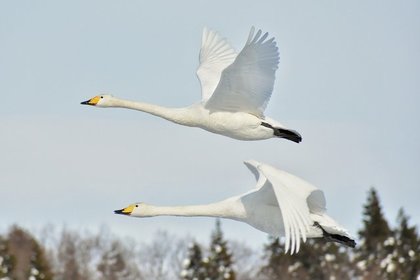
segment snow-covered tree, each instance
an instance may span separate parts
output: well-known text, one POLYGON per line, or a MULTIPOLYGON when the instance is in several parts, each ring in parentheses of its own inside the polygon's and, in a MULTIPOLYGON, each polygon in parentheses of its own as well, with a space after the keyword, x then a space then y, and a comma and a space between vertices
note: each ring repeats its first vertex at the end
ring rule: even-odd
POLYGON ((379 202, 379 198, 375 190, 371 189, 368 195, 368 199, 363 212, 364 217, 363 222, 364 227, 359 232, 361 243, 356 252, 354 260, 357 274, 365 279, 399 279, 403 280, 414 279, 418 279, 420 272, 420 240, 415 226, 409 226, 408 217, 401 208, 397 217, 397 226, 393 229, 390 228, 382 212, 381 206, 379 202))
POLYGON ((127 280, 133 280, 140 279, 141 277, 140 273, 135 265, 133 261, 130 261, 130 256, 126 252, 126 250, 122 244, 117 240, 113 240, 108 248, 103 252, 97 268, 100 273, 100 279, 105 280, 112 280, 116 279, 127 280))
POLYGON ((417 231, 416 226, 409 226, 409 217, 405 213, 403 209, 401 208, 398 214, 397 219, 397 227, 395 231, 396 234, 398 255, 399 255, 398 262, 399 264, 398 271, 403 272, 398 275, 398 279, 413 279, 417 278, 420 274, 420 237, 417 231))
POLYGON ((382 244, 391 234, 391 231, 387 222, 383 214, 382 208, 380 204, 379 198, 375 189, 371 188, 368 193, 367 203, 364 205, 363 218, 363 228, 359 232, 359 236, 362 241, 362 244, 360 254, 364 257, 369 257, 372 253, 376 254, 380 252, 378 249, 378 244, 382 244))
POLYGON ((33 243, 32 254, 30 260, 30 266, 28 272, 28 276, 29 274, 28 280, 49 280, 53 279, 53 278, 50 266, 45 256, 43 248, 41 247, 35 239, 32 239, 33 243))
POLYGON ((215 229, 211 235, 211 239, 209 257, 203 261, 207 264, 207 277, 212 280, 235 280, 235 273, 232 267, 233 264, 232 255, 229 251, 227 244, 227 241, 224 240, 223 233, 221 229, 220 220, 216 218, 216 222, 215 229))
POLYGON ((239 242, 234 240, 229 240, 229 248, 234 258, 234 268, 237 280, 250 280, 259 279, 258 276, 259 270, 263 263, 260 255, 255 249, 250 247, 243 241, 239 242))
POLYGON ((189 246, 188 250, 187 255, 183 262, 183 268, 181 272, 181 279, 186 280, 194 280, 205 279, 206 275, 206 265, 203 261, 202 252, 200 245, 196 242, 192 242, 189 246))
POLYGON ((364 205, 363 218, 363 227, 359 232, 360 244, 356 250, 355 259, 356 266, 358 270, 358 274, 368 279, 378 277, 383 279, 391 272, 395 269, 393 263, 389 261, 392 256, 393 246, 395 242, 392 232, 383 214, 382 208, 380 204, 379 198, 375 189, 371 188, 368 193, 367 203, 364 205))
POLYGON ((264 244, 264 251, 263 256, 265 263, 261 268, 259 278, 270 280, 280 279, 280 278, 287 280, 294 276, 288 269, 291 265, 292 260, 289 255, 285 254, 284 246, 278 237, 269 236, 268 244, 264 244))
POLYGON ((14 257, 9 253, 8 244, 7 240, 0 236, 0 279, 2 279, 7 280, 12 279, 12 273, 14 265, 14 257))
POLYGON ((348 255, 348 249, 320 239, 308 239, 306 243, 302 244, 299 252, 292 255, 285 253, 284 244, 279 238, 270 237, 269 242, 264 248, 264 253, 265 265, 261 268, 260 278, 271 280, 281 279, 285 280, 290 279, 350 279, 352 270, 350 261, 348 255))
MULTIPOLYGON (((319 246, 317 249, 317 263, 319 263, 321 270, 319 271, 323 274, 323 279, 354 279, 354 272, 353 265, 350 258, 353 252, 353 249, 344 246, 333 242, 329 242, 321 239, 314 239, 315 247, 319 246)), ((311 246, 310 244, 307 245, 311 246)))
POLYGON ((416 227, 414 226, 409 226, 408 222, 409 218, 401 208, 397 217, 397 225, 394 231, 394 235, 385 240, 384 245, 387 256, 381 261, 380 265, 387 279, 398 279, 403 280, 416 279, 420 272, 420 242, 416 227))

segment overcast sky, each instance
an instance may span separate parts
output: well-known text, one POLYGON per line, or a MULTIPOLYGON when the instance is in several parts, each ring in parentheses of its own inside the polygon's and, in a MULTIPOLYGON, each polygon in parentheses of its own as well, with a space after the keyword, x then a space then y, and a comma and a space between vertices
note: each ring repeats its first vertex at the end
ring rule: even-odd
MULTIPOLYGON (((27 1, 0 1, 0 231, 15 223, 34 229, 50 224, 78 229, 94 229, 106 224, 113 232, 148 241, 159 228, 183 236, 187 234, 206 242, 215 220, 208 218, 165 218, 131 219, 113 214, 113 210, 137 201, 166 205, 209 203, 247 191, 255 185, 254 177, 241 162, 248 158, 271 164, 303 178, 325 191, 329 213, 354 234, 361 226, 361 214, 367 191, 372 185, 378 190, 387 218, 393 223, 399 207, 404 207, 414 223, 420 224, 420 134, 419 130, 420 80, 420 1, 276 1, 167 1, 80 1, 27 1), (242 142, 194 128, 182 127, 143 113, 120 109, 99 109, 78 104, 99 93, 111 93, 115 96, 173 107, 185 106, 200 100, 200 85, 195 75, 203 26, 207 26, 220 32, 239 51, 245 42, 251 25, 269 32, 277 41, 281 57, 273 94, 265 114, 302 133, 303 142, 299 144, 277 139, 254 142, 242 142)), ((266 235, 247 225, 225 220, 223 227, 227 237, 258 246, 266 240, 266 235)))

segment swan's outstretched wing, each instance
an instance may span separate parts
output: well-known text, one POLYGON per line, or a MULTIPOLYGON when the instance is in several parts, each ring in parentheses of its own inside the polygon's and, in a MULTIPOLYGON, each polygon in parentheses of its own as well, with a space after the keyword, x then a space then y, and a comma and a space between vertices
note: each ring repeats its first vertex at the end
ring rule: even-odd
POLYGON ((199 58, 200 65, 197 70, 197 75, 200 81, 202 90, 202 101, 205 102, 210 98, 216 88, 221 76, 222 71, 233 62, 237 54, 231 46, 217 32, 204 28, 202 37, 202 41, 199 58))
POLYGON ((284 171, 279 170, 269 165, 259 163, 252 160, 244 162, 247 166, 254 174, 258 180, 257 189, 250 192, 246 195, 251 195, 256 199, 258 199, 258 203, 264 203, 270 205, 275 205, 280 208, 284 226, 285 234, 285 247, 286 253, 290 248, 290 253, 298 252, 300 248, 300 240, 306 241, 306 234, 309 228, 313 223, 309 214, 312 213, 322 214, 325 210, 325 199, 322 191, 303 180, 295 176, 284 171))
MULTIPOLYGON (((266 178, 259 170, 258 167, 260 164, 260 163, 254 160, 246 160, 248 161, 244 161, 244 163, 248 168, 254 175, 257 182, 256 187, 254 187, 258 190, 259 189, 265 184, 266 178)), ((276 202, 274 199, 273 202, 276 202)))
POLYGON ((311 213, 314 213, 319 215, 323 215, 326 211, 326 200, 323 191, 322 191, 318 189, 313 191, 312 191, 308 197, 307 198, 308 207, 309 207, 311 213))
POLYGON ((273 182, 280 182, 284 185, 289 189, 291 193, 296 193, 300 197, 306 200, 310 213, 313 213, 321 215, 326 212, 326 200, 323 191, 306 181, 300 178, 285 171, 277 169, 269 165, 265 164, 261 164, 259 165, 264 166, 265 170, 264 176, 269 180, 273 182))
POLYGON ((211 97, 206 104, 206 108, 211 110, 240 111, 247 112, 261 117, 270 98, 273 88, 275 77, 275 72, 278 67, 279 59, 279 52, 273 37, 267 40, 268 33, 262 34, 261 29, 254 35, 255 28, 252 27, 246 44, 233 63, 223 70, 220 81, 211 97))
POLYGON ((290 249, 290 253, 298 252, 300 247, 300 239, 302 239, 304 243, 306 240, 306 234, 313 223, 309 215, 309 209, 305 196, 298 192, 300 190, 300 186, 290 185, 288 181, 285 177, 286 172, 275 169, 268 165, 262 165, 258 167, 265 176, 273 189, 283 217, 284 228, 286 248, 286 252, 290 249))
POLYGON ((285 242, 286 252, 290 248, 291 253, 299 251, 300 245, 300 239, 306 242, 306 234, 313 222, 310 215, 312 205, 316 205, 318 210, 325 209, 325 200, 322 192, 312 185, 297 177, 284 171, 278 170, 271 166, 263 164, 259 166, 259 169, 271 184, 283 216, 285 231, 285 242), (311 197, 314 192, 318 194, 311 197), (310 196, 311 203, 307 200, 310 196))

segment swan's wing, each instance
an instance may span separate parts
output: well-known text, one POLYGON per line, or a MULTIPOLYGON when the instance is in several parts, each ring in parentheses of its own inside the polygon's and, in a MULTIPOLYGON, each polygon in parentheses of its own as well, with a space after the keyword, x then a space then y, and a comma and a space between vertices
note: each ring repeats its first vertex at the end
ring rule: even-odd
POLYGON ((205 102, 210 98, 216 88, 221 76, 222 71, 233 62, 237 54, 231 46, 217 32, 204 28, 202 38, 202 42, 199 57, 200 64, 197 70, 197 75, 200 81, 202 90, 202 101, 205 102))
POLYGON ((311 213, 313 213, 321 215, 325 213, 326 211, 326 200, 323 191, 319 190, 315 190, 311 192, 311 193, 307 198, 308 207, 309 207, 311 213))
POLYGON ((263 203, 269 205, 280 207, 285 233, 285 250, 292 254, 299 251, 301 239, 306 242, 306 234, 313 223, 309 213, 315 213, 321 215, 327 210, 325 208, 326 204, 323 192, 311 184, 300 178, 284 171, 275 168, 269 165, 260 163, 254 160, 249 160, 244 162, 245 164, 255 176, 257 181, 256 188, 243 195, 243 198, 254 201, 254 204, 263 203))
POLYGON ((205 105, 209 110, 238 111, 248 112, 257 116, 262 116, 272 92, 275 78, 275 72, 278 67, 279 59, 279 52, 273 37, 267 40, 268 33, 262 34, 261 29, 254 35, 255 28, 252 27, 246 44, 233 63, 223 70, 220 81, 212 96, 205 105))
POLYGON ((316 188, 303 180, 284 171, 279 170, 265 164, 261 164, 258 168, 267 179, 266 187, 272 187, 272 188, 281 211, 285 230, 285 247, 286 253, 290 248, 290 253, 299 252, 301 239, 305 242, 306 240, 306 234, 313 223, 312 219, 310 217, 310 209, 307 202, 308 197, 316 188))
MULTIPOLYGON (((306 181, 300 178, 285 171, 277 169, 264 163, 264 165, 268 168, 272 169, 272 178, 276 178, 289 188, 295 193, 306 200, 310 213, 320 214, 320 215, 326 212, 326 200, 323 191, 306 181)), ((267 179, 270 180, 270 178, 267 179)))
POLYGON ((267 182, 267 178, 265 176, 258 168, 261 163, 254 160, 248 160, 243 162, 248 168, 255 176, 257 182, 255 188, 242 195, 241 198, 242 200, 246 200, 253 205, 257 207, 260 203, 278 207, 278 203, 276 198, 271 187, 267 188, 266 186, 267 182))
POLYGON ((264 184, 266 180, 265 176, 259 171, 258 167, 260 164, 260 163, 254 160, 246 160, 248 161, 244 161, 244 163, 248 168, 254 175, 257 182, 255 189, 260 189, 264 184))

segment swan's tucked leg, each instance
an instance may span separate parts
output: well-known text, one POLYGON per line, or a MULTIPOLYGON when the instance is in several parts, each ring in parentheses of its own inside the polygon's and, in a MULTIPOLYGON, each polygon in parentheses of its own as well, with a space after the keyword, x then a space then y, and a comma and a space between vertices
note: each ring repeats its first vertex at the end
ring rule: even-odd
POLYGON ((328 241, 336 242, 348 246, 352 248, 355 248, 356 244, 354 240, 342 235, 337 234, 333 234, 329 233, 326 231, 324 229, 318 222, 314 222, 314 226, 315 226, 321 229, 323 234, 323 238, 328 241))
POLYGON ((272 129, 275 136, 282 138, 284 138, 294 142, 299 143, 303 140, 302 139, 301 135, 297 132, 293 130, 283 128, 275 127, 267 123, 263 122, 262 121, 261 125, 268 128, 272 129))

